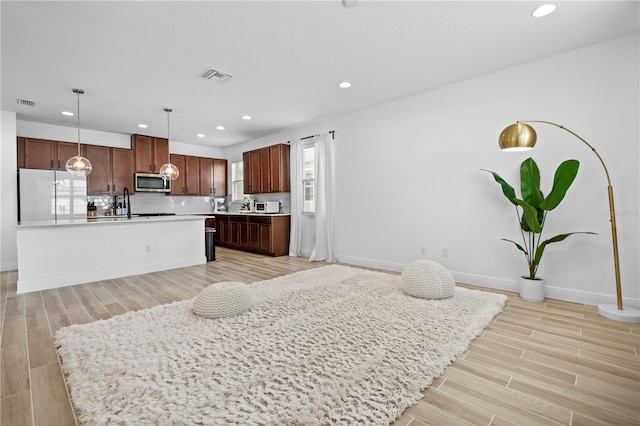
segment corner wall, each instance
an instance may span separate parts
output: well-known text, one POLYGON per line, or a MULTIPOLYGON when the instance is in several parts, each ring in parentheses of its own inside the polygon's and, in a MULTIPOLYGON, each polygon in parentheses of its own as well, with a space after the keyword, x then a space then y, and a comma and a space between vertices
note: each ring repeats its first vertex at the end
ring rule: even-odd
POLYGON ((16 116, 15 112, 0 111, 0 201, 0 271, 17 270, 17 234, 16 230, 17 212, 16 204, 17 196, 17 174, 16 170, 17 164, 16 127, 16 116))
MULTIPOLYGON (((523 255, 500 238, 520 239, 515 213, 490 175, 480 168, 494 170, 517 187, 519 164, 530 155, 541 169, 543 193, 548 193, 556 166, 570 157, 582 163, 577 179, 561 206, 549 214, 546 237, 573 231, 594 231, 599 235, 577 235, 548 247, 538 272, 547 282, 547 296, 587 304, 615 303, 615 285, 606 183, 603 168, 591 151, 573 136, 552 126, 536 125, 538 146, 527 153, 502 153, 496 143, 502 129, 518 120, 547 120, 557 122, 578 133, 598 149, 611 174, 616 200, 623 295, 628 306, 640 307, 639 177, 640 103, 639 36, 635 34, 340 116, 324 119, 225 150, 225 157, 236 162, 242 151, 330 130, 336 130, 336 250, 338 261, 398 271, 417 258, 431 258, 451 270, 457 281, 518 292, 518 279, 528 271, 523 255)), ((313 234, 303 236, 303 245, 312 245, 313 234)))

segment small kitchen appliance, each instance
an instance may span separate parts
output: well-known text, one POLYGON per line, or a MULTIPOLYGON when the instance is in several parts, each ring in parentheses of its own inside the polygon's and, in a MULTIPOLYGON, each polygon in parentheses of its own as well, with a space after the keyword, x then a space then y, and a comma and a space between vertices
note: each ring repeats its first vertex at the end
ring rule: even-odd
POLYGON ((221 212, 226 212, 226 207, 225 203, 226 199, 224 198, 214 198, 213 203, 214 201, 214 213, 221 212))
POLYGON ((262 202, 256 202, 255 205, 255 212, 258 213, 269 213, 271 214, 280 212, 280 207, 279 202, 275 201, 276 202, 270 201, 264 201, 262 202))

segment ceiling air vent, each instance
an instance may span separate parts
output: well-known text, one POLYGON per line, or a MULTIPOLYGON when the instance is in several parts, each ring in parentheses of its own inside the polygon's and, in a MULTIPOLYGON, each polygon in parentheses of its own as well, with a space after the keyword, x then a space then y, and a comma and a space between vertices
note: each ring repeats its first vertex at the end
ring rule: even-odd
POLYGON ((23 99, 17 99, 17 104, 19 105, 33 107, 35 106, 35 102, 23 99))
POLYGON ((221 84, 234 77, 213 68, 208 68, 205 72, 201 74, 201 77, 207 80, 211 80, 221 84))

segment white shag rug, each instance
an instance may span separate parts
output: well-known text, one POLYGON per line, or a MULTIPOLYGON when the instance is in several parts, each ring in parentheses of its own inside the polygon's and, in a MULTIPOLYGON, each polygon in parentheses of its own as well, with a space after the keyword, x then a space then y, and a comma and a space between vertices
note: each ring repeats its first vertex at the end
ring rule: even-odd
POLYGON ((400 276, 335 265, 330 265, 250 285, 258 304, 246 313, 230 318, 206 319, 192 315, 191 300, 172 303, 87 324, 69 326, 58 331, 55 340, 73 401, 82 425, 187 425, 319 425, 388 424, 421 398, 421 394, 468 345, 503 307, 507 296, 457 287, 453 299, 427 300, 408 296, 400 289, 400 276))

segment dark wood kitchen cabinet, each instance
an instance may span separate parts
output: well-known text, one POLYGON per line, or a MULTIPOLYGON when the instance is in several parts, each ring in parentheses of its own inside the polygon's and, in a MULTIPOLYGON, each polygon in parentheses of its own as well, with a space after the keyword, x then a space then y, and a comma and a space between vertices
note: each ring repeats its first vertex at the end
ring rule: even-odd
POLYGON ((171 154, 171 163, 177 167, 179 172, 178 178, 172 182, 171 195, 199 195, 199 157, 177 154, 171 154))
POLYGON ((260 193, 261 183, 260 151, 258 150, 248 151, 243 153, 243 183, 244 187, 243 190, 245 194, 260 193))
POLYGON ((130 193, 134 193, 133 166, 133 151, 130 149, 109 147, 93 145, 86 145, 86 155, 92 164, 92 171, 87 177, 87 193, 91 195, 108 194, 123 194, 125 186, 129 189, 130 193))
POLYGON ((131 145, 134 151, 135 161, 135 171, 143 173, 158 173, 161 167, 169 161, 169 150, 168 139, 135 134, 131 136, 131 145))
POLYGON ((199 174, 200 178, 199 183, 200 190, 199 195, 221 196, 227 196, 227 160, 221 159, 199 157, 199 174))
POLYGON ((217 240, 217 244, 221 246, 229 247, 229 216, 225 215, 220 215, 215 217, 215 224, 217 240))
POLYGON ((251 251, 255 251, 264 254, 275 256, 287 255, 289 251, 290 216, 249 216, 249 247, 251 251))
POLYGON ((216 215, 216 222, 218 245, 226 247, 274 256, 288 255, 289 250, 290 215, 276 216, 240 215, 216 215))
POLYGON ((243 153, 244 171, 244 192, 248 194, 254 193, 265 193, 290 192, 290 149, 289 145, 283 144, 277 144, 271 146, 243 153))
MULTIPOLYGON (((78 144, 76 143, 31 138, 17 137, 17 152, 18 156, 17 161, 18 168, 42 169, 47 170, 66 170, 65 166, 68 159, 78 155, 78 144)), ((87 146, 80 144, 80 151, 81 155, 86 156, 85 147, 87 146)))

